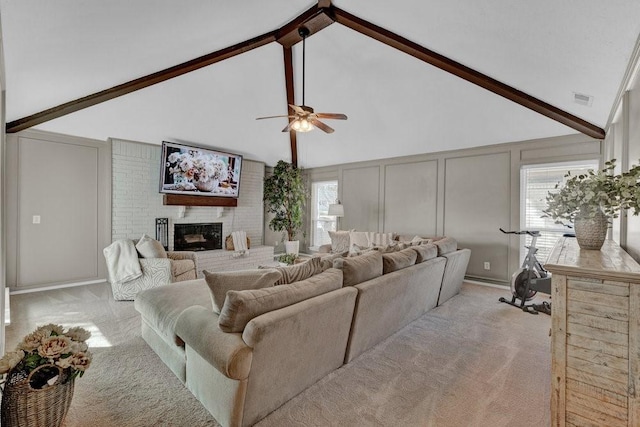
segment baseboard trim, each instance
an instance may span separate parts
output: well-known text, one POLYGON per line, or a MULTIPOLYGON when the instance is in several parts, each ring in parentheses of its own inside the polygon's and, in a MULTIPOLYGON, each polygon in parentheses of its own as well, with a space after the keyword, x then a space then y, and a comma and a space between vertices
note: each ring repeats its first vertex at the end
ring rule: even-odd
POLYGON ((475 280, 467 279, 465 277, 464 282, 465 282, 473 284, 478 285, 495 288, 500 289, 507 289, 509 285, 501 285, 493 283, 479 281, 475 280))
POLYGON ((27 289, 18 289, 16 290, 10 289, 10 295, 14 295, 30 293, 44 291, 67 288, 73 287, 90 285, 95 284, 102 283, 106 283, 106 280, 102 279, 79 282, 63 284, 47 286, 43 287, 27 289))

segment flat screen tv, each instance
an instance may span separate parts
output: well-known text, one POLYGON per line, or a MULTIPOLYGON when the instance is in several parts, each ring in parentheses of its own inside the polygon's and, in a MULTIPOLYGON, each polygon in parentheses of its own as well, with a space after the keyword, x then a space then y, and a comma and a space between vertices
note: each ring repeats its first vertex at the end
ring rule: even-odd
POLYGON ((160 193, 238 198, 239 194, 242 165, 242 156, 213 150, 201 147, 163 141, 161 159, 160 193))

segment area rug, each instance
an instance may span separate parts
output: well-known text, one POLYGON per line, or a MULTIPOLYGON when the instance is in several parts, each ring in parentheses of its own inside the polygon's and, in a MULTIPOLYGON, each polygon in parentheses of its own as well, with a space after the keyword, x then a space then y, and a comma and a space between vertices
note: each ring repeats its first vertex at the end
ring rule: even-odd
MULTIPOLYGON (((546 426, 550 424, 549 402, 550 380, 550 317, 543 314, 534 316, 497 301, 508 291, 465 283, 460 294, 403 329, 376 347, 326 377, 291 400, 258 423, 259 427, 295 426, 546 426)), ((75 394, 64 426, 214 426, 218 424, 152 351, 140 336, 140 319, 131 302, 116 302, 109 298, 108 286, 92 285, 90 297, 74 297, 71 291, 41 295, 46 299, 34 313, 32 296, 12 296, 12 314, 21 313, 7 329, 7 348, 11 347, 36 324, 51 322, 84 326, 93 329, 93 364, 85 376, 77 380, 75 394), (31 313, 23 311, 32 306, 31 313)))

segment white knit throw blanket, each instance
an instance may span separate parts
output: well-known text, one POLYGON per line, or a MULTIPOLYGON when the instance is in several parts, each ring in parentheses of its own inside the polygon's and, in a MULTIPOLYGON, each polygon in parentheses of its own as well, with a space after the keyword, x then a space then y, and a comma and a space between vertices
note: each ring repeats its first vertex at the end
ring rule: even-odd
POLYGON ((142 272, 138 258, 138 253, 132 241, 128 239, 117 240, 107 247, 103 249, 109 277, 112 283, 125 283, 142 276, 142 272))
POLYGON ((248 252, 246 237, 246 231, 234 231, 230 234, 232 234, 232 238, 235 252, 238 252, 243 254, 248 252))

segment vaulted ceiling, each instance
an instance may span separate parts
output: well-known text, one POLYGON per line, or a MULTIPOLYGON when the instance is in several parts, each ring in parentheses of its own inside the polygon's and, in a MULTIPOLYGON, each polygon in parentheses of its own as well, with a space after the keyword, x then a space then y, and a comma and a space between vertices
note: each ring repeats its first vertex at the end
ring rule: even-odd
MULTIPOLYGON (((331 135, 316 131, 296 135, 298 165, 309 167, 416 154, 578 133, 575 123, 583 121, 593 129, 606 127, 640 34, 640 2, 636 0, 599 1, 593 0, 539 0, 533 1, 487 0, 334 1, 321 1, 319 5, 332 8, 422 48, 444 56, 515 91, 572 118, 568 126, 354 30, 355 26, 339 19, 307 38, 306 103, 320 112, 345 112, 350 120, 329 122, 337 131, 331 135), (574 93, 593 96, 591 106, 575 103, 574 93)), ((276 31, 317 6, 315 1, 267 0, 229 1, 113 0, 0 0, 6 79, 6 111, 8 124, 74 101, 276 31)), ((273 166, 279 159, 292 160, 290 134, 279 132, 286 124, 286 118, 256 121, 256 117, 288 113, 283 45, 273 41, 216 63, 39 124, 34 128, 103 140, 110 137, 159 144, 164 140, 195 143, 238 153, 273 166)), ((301 43, 292 46, 295 101, 301 103, 301 43)))

